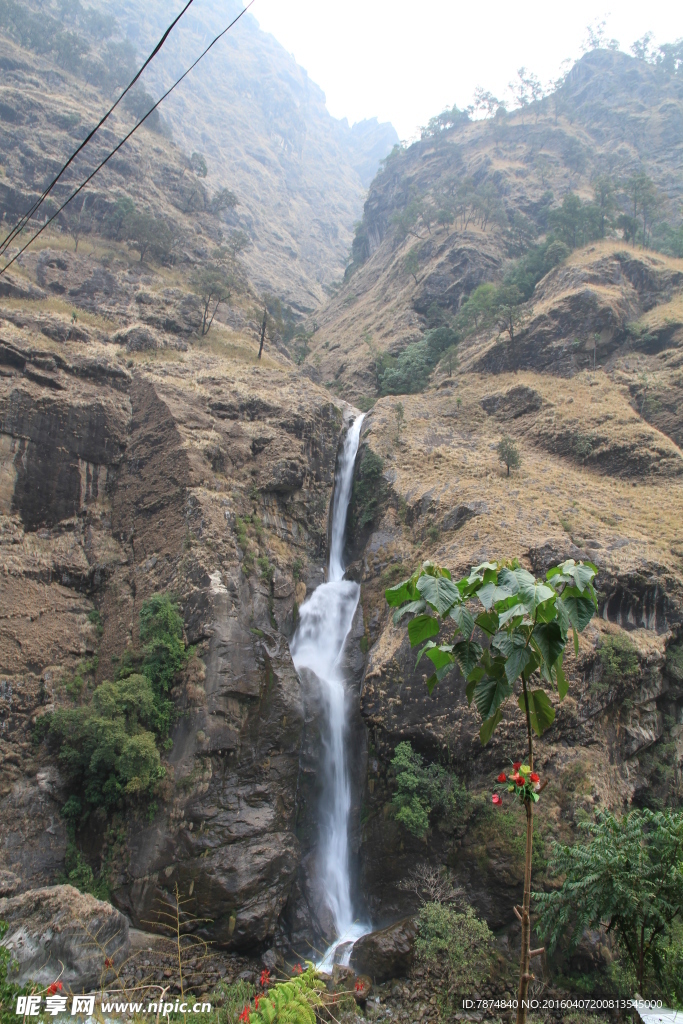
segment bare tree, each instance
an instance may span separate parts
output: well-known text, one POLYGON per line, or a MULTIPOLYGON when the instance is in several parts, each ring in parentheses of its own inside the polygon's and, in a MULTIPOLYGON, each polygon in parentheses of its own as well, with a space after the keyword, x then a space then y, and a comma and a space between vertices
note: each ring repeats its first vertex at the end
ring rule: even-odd
POLYGON ((453 885, 445 872, 440 872, 437 868, 425 863, 418 865, 398 884, 398 888, 403 891, 414 893, 422 906, 427 903, 449 904, 462 907, 468 903, 463 887, 453 885))

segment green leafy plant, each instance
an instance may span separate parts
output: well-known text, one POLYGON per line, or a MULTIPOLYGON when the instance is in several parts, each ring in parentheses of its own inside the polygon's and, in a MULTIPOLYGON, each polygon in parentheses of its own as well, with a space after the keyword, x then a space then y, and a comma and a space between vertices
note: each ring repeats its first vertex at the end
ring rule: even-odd
POLYGON ((308 963, 305 971, 299 964, 292 978, 269 987, 265 994, 254 997, 253 1006, 246 1006, 238 1019, 246 1024, 316 1024, 316 1010, 323 1006, 323 995, 325 988, 322 978, 315 969, 312 963, 308 963))
MULTIPOLYGON (((426 656, 432 663, 433 671, 426 681, 430 695, 441 679, 457 665, 466 679, 466 696, 470 706, 473 702, 482 720, 480 739, 485 745, 502 719, 502 705, 515 694, 526 721, 529 773, 533 772, 533 733, 539 736, 554 722, 555 712, 545 688, 550 687, 562 701, 569 690, 563 669, 563 657, 570 630, 573 634, 575 650, 578 654, 578 635, 589 623, 598 606, 593 583, 597 570, 593 564, 569 560, 549 570, 543 582, 515 563, 508 566, 489 561, 472 568, 470 574, 454 583, 448 570, 427 561, 412 577, 385 591, 386 601, 395 609, 393 622, 398 623, 405 614, 413 615, 407 627, 411 646, 420 646, 416 665, 426 656), (453 629, 452 640, 436 640, 444 627, 453 629), (468 605, 475 599, 482 610, 475 616, 468 605), (475 636, 476 630, 489 643, 485 648, 475 636), (533 679, 542 684, 532 689, 533 679)), ((530 908, 534 801, 529 793, 524 800, 527 823, 524 894, 522 912, 516 911, 522 923, 522 935, 517 1023, 525 1023, 530 958, 530 908)), ((494 803, 501 803, 499 795, 494 793, 494 803)))
POLYGON ((510 469, 517 469, 521 461, 517 447, 514 442, 509 436, 505 435, 500 441, 496 449, 499 460, 507 466, 507 477, 510 473, 510 469))
POLYGON ((449 819, 449 824, 453 824, 459 809, 466 809, 470 799, 464 786, 455 776, 440 765, 426 764, 421 756, 415 752, 408 741, 404 741, 396 746, 391 766, 396 774, 396 792, 392 804, 397 821, 418 839, 425 839, 429 825, 429 817, 432 811, 449 819))
POLYGON ((485 921, 478 919, 470 907, 464 912, 438 902, 428 902, 421 907, 418 917, 418 933, 415 945, 417 959, 427 966, 436 964, 447 967, 448 979, 446 1000, 450 1009, 459 1006, 461 998, 477 990, 484 990, 493 968, 494 958, 494 938, 485 921))
MULTIPOLYGON (((620 819, 608 812, 599 813, 595 822, 584 822, 579 826, 587 833, 588 841, 570 847, 555 842, 549 868, 558 876, 566 875, 562 886, 555 891, 533 894, 541 913, 537 928, 550 942, 551 948, 571 927, 575 946, 585 929, 603 926, 615 934, 635 973, 639 993, 646 995, 646 982, 653 977, 661 982, 678 953, 672 952, 669 942, 674 924, 683 921, 683 812, 632 810, 620 819)), ((665 993, 681 1000, 683 993, 679 984, 678 991, 665 993)))

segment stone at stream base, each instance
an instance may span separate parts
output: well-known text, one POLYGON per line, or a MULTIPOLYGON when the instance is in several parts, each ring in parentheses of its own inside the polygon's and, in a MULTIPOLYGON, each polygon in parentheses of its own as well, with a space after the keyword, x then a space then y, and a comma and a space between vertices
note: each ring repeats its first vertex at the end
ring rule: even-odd
POLYGON ((69 885, 59 885, 26 891, 18 896, 0 899, 0 918, 10 926, 1 943, 11 952, 12 963, 8 972, 8 979, 21 986, 30 980, 42 985, 49 985, 59 977, 65 991, 82 992, 98 987, 105 975, 112 976, 105 965, 105 959, 111 960, 115 971, 127 957, 130 947, 128 919, 111 905, 81 892, 69 885))
POLYGON ((359 974, 369 975, 377 983, 395 977, 405 976, 412 965, 414 954, 414 945, 417 929, 415 918, 409 917, 381 930, 363 936, 355 942, 350 961, 351 967, 359 974))

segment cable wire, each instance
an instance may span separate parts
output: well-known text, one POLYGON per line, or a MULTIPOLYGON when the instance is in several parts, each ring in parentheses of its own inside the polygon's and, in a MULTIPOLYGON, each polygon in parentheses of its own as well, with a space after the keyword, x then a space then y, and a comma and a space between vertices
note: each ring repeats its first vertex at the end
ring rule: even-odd
POLYGON ((162 48, 172 30, 195 0, 188 0, 184 7, 165 31, 152 52, 147 58, 133 79, 97 124, 71 155, 55 177, 31 208, 12 229, 0 244, 0 254, 4 253, 13 240, 23 229, 28 222, 34 215, 68 168, 93 137, 140 78, 143 72, 162 48))
POLYGON ((251 0, 225 29, 220 32, 194 62, 173 85, 169 88, 151 108, 83 182, 62 205, 0 271, 1 277, 9 268, 85 187, 92 179, 119 150, 165 99, 184 79, 223 36, 233 27, 252 5, 256 0, 251 0))

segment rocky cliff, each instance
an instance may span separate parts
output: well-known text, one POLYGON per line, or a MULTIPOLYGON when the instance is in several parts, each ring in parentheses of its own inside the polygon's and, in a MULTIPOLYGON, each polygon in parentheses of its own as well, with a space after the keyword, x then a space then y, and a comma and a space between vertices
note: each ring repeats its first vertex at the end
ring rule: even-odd
MULTIPOLYGON (((479 283, 498 283, 547 228, 547 217, 571 188, 584 195, 614 149, 625 174, 648 151, 659 155, 649 170, 672 204, 680 193, 680 168, 660 139, 679 145, 680 85, 623 55, 599 52, 580 61, 557 100, 495 122, 462 125, 395 155, 372 184, 352 268, 339 294, 316 312, 302 369, 273 332, 259 361, 256 257, 247 253, 240 281, 205 336, 194 275, 244 209, 268 204, 256 190, 218 224, 211 205, 215 172, 230 133, 207 141, 208 184, 164 130, 141 130, 128 156, 105 171, 91 197, 96 216, 86 237, 53 230, 0 281, 0 881, 12 895, 52 884, 66 871, 65 768, 40 723, 55 710, 87 707, 96 688, 141 651, 140 612, 152 594, 170 594, 180 607, 188 660, 170 691, 177 717, 167 744, 159 744, 163 771, 153 803, 121 802, 114 814, 95 813, 75 837, 80 853, 135 925, 149 927, 178 884, 207 935, 229 950, 324 941, 330 933, 314 872, 320 749, 315 692, 294 671, 288 647, 301 601, 323 579, 337 448, 355 404, 369 410, 363 426, 347 533, 348 572, 361 583, 361 601, 346 653, 349 691, 355 705, 349 732, 353 808, 350 835, 358 903, 377 924, 403 919, 416 903, 401 885, 417 863, 446 864, 493 927, 511 926, 511 892, 521 885, 521 821, 511 810, 492 820, 490 781, 519 752, 517 712, 510 709, 492 744, 483 749, 457 673, 428 698, 403 628, 394 627, 382 593, 428 557, 461 572, 484 559, 517 557, 538 575, 563 557, 590 558, 599 566, 600 611, 567 664, 571 688, 538 752, 538 765, 549 778, 534 865, 541 885, 551 838, 569 838, 595 806, 672 805, 682 799, 683 701, 680 635, 683 486, 680 415, 683 261, 629 243, 617 234, 568 249, 536 282, 514 338, 483 327, 462 340, 454 357, 434 365, 421 392, 378 396, 382 358, 399 355, 439 320, 456 315, 479 283), (460 797, 457 815, 432 817, 427 840, 413 836, 395 820, 394 748, 406 739, 422 757, 447 769, 460 797), (412 221, 405 236, 396 231, 415 197, 423 204, 470 178, 499 190, 506 217, 477 223, 412 221), (177 232, 172 255, 147 257, 103 226, 123 197, 173 223, 177 232), (507 475, 495 451, 503 433, 518 446, 522 465, 507 475), (417 246, 417 272, 406 272, 406 255, 417 246)), ((5 39, 4 175, 0 187, 7 219, 16 217, 68 142, 68 133, 95 116, 101 92, 5 39), (58 123, 57 100, 78 119, 58 123)), ((339 236, 320 234, 300 275, 286 257, 285 231, 271 252, 270 286, 318 296, 310 266, 340 267, 346 183, 336 193, 339 236)), ((259 128, 271 202, 294 167, 312 174, 309 135, 275 162, 278 135, 259 128)), ((303 95, 323 119, 321 96, 299 75, 283 102, 289 114, 303 95)), ((365 176, 376 135, 366 127, 353 172, 365 176)), ((328 124, 332 157, 352 130, 328 124)), ((152 34, 162 6, 151 5, 143 31, 152 34)), ((251 23, 246 38, 272 52, 251 23)), ((285 223, 305 232, 294 205, 285 223)))

